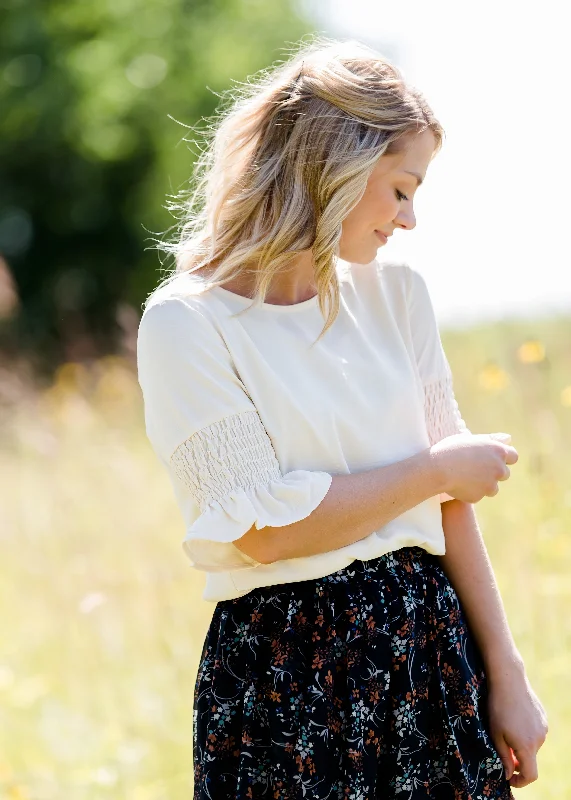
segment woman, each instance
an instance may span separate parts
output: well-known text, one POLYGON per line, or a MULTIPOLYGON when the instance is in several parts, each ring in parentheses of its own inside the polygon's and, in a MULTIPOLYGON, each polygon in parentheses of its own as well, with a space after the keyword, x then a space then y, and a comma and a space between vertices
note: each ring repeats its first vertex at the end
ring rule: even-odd
POLYGON ((504 798, 537 778, 536 753, 548 732, 543 708, 531 688, 508 626, 472 506, 496 493, 518 457, 507 435, 470 434, 460 415, 427 286, 415 268, 375 258, 394 231, 414 228, 413 198, 444 135, 425 100, 384 57, 357 42, 317 39, 242 91, 215 128, 213 142, 200 159, 201 177, 187 205, 178 243, 163 245, 177 256, 177 269, 148 299, 139 330, 138 359, 148 436, 169 473, 186 525, 185 550, 194 567, 207 573, 204 598, 216 603, 199 664, 194 701, 194 800, 324 798, 504 798))

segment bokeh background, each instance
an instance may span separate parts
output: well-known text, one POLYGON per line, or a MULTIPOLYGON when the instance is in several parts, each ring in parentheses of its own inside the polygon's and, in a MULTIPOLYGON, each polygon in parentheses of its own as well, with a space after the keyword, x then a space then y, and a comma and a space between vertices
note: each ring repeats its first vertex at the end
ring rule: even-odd
POLYGON ((183 529, 168 480, 146 440, 135 363, 136 332, 144 298, 160 279, 163 264, 154 245, 174 226, 167 200, 187 185, 197 150, 190 133, 216 111, 220 93, 287 54, 301 37, 315 33, 365 41, 389 56, 427 97, 447 131, 447 141, 416 198, 417 228, 396 237, 378 256, 405 258, 425 275, 437 313, 463 416, 472 432, 510 431, 521 458, 497 498, 481 500, 476 509, 498 578, 513 631, 532 683, 548 710, 551 732, 539 755, 540 781, 522 791, 529 800, 571 797, 567 758, 571 701, 567 687, 571 630, 571 285, 567 227, 570 162, 567 147, 569 61, 562 4, 417 2, 389 4, 383 0, 207 0, 0 0, 0 632, 0 797, 12 800, 185 800, 192 795, 192 703, 197 664, 214 606, 202 600, 203 575, 192 570, 182 554, 183 529))

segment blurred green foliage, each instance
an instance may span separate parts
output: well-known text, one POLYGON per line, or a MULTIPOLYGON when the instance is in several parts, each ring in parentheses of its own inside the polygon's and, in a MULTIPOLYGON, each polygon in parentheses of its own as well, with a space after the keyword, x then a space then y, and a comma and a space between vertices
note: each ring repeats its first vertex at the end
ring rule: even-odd
POLYGON ((0 251, 15 279, 20 301, 19 312, 2 328, 4 344, 34 357, 37 367, 114 351, 121 331, 118 316, 125 307, 139 307, 147 293, 159 281, 161 264, 151 239, 165 234, 175 221, 166 208, 167 196, 186 187, 197 149, 184 140, 192 135, 185 126, 203 126, 220 101, 216 94, 287 54, 287 48, 311 28, 295 0, 169 0, 49 0, 0 0, 0 239, 0 251))

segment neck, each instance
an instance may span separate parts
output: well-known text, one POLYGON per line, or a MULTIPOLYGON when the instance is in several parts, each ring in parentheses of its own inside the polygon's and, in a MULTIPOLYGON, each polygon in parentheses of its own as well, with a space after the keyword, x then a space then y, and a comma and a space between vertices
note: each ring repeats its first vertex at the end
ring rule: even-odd
POLYGON ((294 257, 291 267, 286 272, 275 276, 265 301, 277 305, 289 305, 298 303, 314 297, 317 293, 315 282, 313 257, 311 251, 306 251, 294 257))
MULTIPOLYGON (((265 302, 275 305, 293 305, 314 297, 317 293, 314 276, 314 263, 311 251, 305 251, 294 257, 288 270, 274 277, 266 298, 265 302)), ((251 298, 254 291, 254 282, 250 276, 241 277, 224 283, 224 287, 230 291, 251 298)))

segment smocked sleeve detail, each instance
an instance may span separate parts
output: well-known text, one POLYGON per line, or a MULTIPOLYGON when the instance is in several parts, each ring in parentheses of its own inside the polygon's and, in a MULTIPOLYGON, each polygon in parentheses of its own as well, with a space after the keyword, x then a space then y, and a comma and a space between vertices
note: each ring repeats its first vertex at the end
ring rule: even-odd
POLYGON ((424 385, 424 402, 426 423, 430 446, 449 436, 459 433, 470 432, 461 416, 458 405, 454 396, 452 378, 448 371, 443 377, 432 380, 424 385))
POLYGON ((158 299, 147 307, 140 322, 137 343, 138 376, 143 394, 146 432, 155 451, 167 469, 184 519, 185 531, 183 549, 195 568, 207 572, 222 572, 254 568, 262 564, 233 544, 255 525, 257 529, 285 526, 308 517, 324 498, 332 482, 332 475, 324 471, 299 469, 283 473, 276 450, 257 407, 241 379, 226 342, 201 305, 189 297, 167 296, 158 299))
MULTIPOLYGON (((431 446, 446 437, 458 433, 471 433, 461 415, 454 393, 452 372, 442 342, 436 316, 425 279, 417 270, 405 264, 407 280, 407 293, 411 336, 417 369, 424 392, 424 406, 426 429, 431 446)), ((454 499, 446 493, 438 495, 441 502, 454 499)))
MULTIPOLYGON (((451 372, 448 368, 442 378, 432 380, 424 385, 424 403, 426 423, 430 446, 449 436, 459 433, 470 433, 460 413, 458 404, 455 399, 451 372)), ((439 497, 440 503, 455 499, 446 493, 441 493, 439 497)))
POLYGON ((178 479, 185 484, 201 513, 187 530, 182 546, 196 568, 214 571, 257 566, 261 563, 237 549, 232 543, 254 526, 258 528, 284 526, 305 518, 317 507, 329 489, 332 479, 328 472, 297 470, 282 475, 271 441, 255 409, 228 416, 200 430, 176 448, 171 457, 171 464, 178 479))
POLYGON ((202 429, 178 446, 170 459, 177 477, 188 487, 202 512, 214 501, 220 501, 231 492, 240 489, 250 489, 281 477, 279 465, 269 438, 262 425, 256 411, 251 410, 229 416, 202 429))

